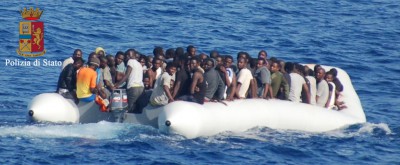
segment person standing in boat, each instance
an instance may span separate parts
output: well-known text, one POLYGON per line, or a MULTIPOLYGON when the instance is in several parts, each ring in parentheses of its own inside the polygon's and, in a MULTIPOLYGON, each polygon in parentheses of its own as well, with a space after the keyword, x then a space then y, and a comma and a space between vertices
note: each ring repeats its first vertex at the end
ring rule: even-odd
POLYGON ((273 96, 272 87, 270 86, 271 82, 271 76, 270 72, 265 65, 266 65, 266 60, 263 58, 259 58, 257 61, 255 73, 254 73, 257 85, 257 97, 267 99, 274 98, 273 96))
POLYGON ((240 99, 244 99, 247 98, 247 92, 250 86, 251 81, 253 80, 253 76, 251 72, 247 67, 247 59, 240 57, 238 60, 238 66, 239 70, 237 84, 236 93, 236 97, 240 99))
POLYGON ((224 98, 229 101, 233 101, 235 96, 236 88, 237 84, 237 80, 236 75, 232 67, 233 63, 233 57, 229 55, 227 55, 224 60, 224 64, 223 62, 224 67, 223 68, 220 68, 221 71, 224 75, 220 77, 225 77, 225 93, 224 98), (223 69, 225 68, 226 72, 223 72, 223 69))
POLYGON ((148 69, 147 72, 148 77, 149 75, 149 80, 150 88, 153 89, 155 85, 156 80, 158 80, 156 79, 160 77, 160 76, 162 72, 162 71, 161 67, 162 63, 161 59, 157 58, 154 58, 152 64, 152 68, 148 69), (159 76, 157 76, 158 74, 159 76))
MULTIPOLYGON (((116 69, 115 82, 116 83, 120 82, 125 75, 126 70, 126 66, 124 62, 125 58, 124 56, 124 52, 120 51, 118 51, 115 56, 116 69)), ((119 86, 115 88, 123 88, 126 84, 126 82, 121 82, 119 86)))
POLYGON ((169 103, 174 101, 174 99, 170 91, 171 87, 171 83, 173 80, 175 76, 176 68, 177 68, 176 65, 171 62, 169 62, 166 67, 166 72, 163 73, 158 82, 159 83, 155 89, 153 91, 150 98, 150 104, 153 106, 160 106, 165 105, 169 103))
POLYGON ((191 83, 189 90, 190 91, 190 95, 186 95, 179 98, 185 101, 195 102, 200 104, 204 104, 204 99, 205 95, 206 85, 204 78, 204 73, 202 69, 200 69, 200 59, 197 57, 195 57, 190 59, 190 69, 192 74, 191 83))
POLYGON ((280 71, 281 70, 281 66, 279 61, 272 61, 271 64, 271 73, 272 71, 271 78, 271 85, 272 91, 274 98, 277 98, 285 100, 284 98, 288 98, 289 94, 289 86, 286 80, 283 75, 280 71), (283 88, 283 90, 280 89, 283 88))
POLYGON ((78 58, 82 58, 82 51, 79 49, 75 49, 72 56, 64 60, 62 65, 61 70, 62 70, 69 64, 75 63, 73 62, 78 58))
POLYGON ((84 62, 82 58, 80 57, 75 58, 75 59, 73 64, 69 64, 64 68, 60 74, 57 85, 57 90, 56 92, 60 94, 64 97, 68 99, 72 99, 76 102, 74 103, 78 103, 79 101, 76 95, 76 85, 77 71, 82 67, 84 62))
POLYGON ((136 60, 137 58, 137 54, 135 50, 134 49, 130 49, 126 51, 127 57, 129 58, 127 68, 124 76, 121 81, 115 84, 115 88, 119 87, 121 82, 122 83, 127 81, 127 87, 128 107, 128 113, 141 113, 136 107, 136 103, 138 99, 142 94, 144 90, 143 77, 143 69, 140 63, 136 60))
POLYGON ((190 91, 188 87, 190 87, 191 82, 188 65, 185 64, 188 62, 188 59, 186 55, 182 54, 180 54, 177 58, 177 59, 179 66, 179 70, 176 74, 176 77, 174 85, 174 89, 172 94, 174 99, 177 99, 183 96, 191 94, 190 93, 190 91))
POLYGON ((210 58, 206 58, 204 62, 204 68, 205 72, 204 75, 204 79, 206 82, 207 86, 204 99, 205 99, 205 102, 212 101, 210 100, 215 99, 219 101, 223 99, 224 93, 224 87, 225 85, 220 76, 218 72, 215 68, 215 60, 210 58))

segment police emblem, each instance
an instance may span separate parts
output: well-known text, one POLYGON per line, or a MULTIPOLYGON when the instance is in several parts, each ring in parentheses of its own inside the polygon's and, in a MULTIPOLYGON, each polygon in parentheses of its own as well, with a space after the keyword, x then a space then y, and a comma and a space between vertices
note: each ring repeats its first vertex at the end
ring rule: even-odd
POLYGON ((28 10, 24 8, 25 9, 20 11, 22 18, 27 21, 20 22, 19 31, 19 49, 17 49, 17 53, 22 56, 27 57, 36 57, 44 55, 47 52, 44 48, 44 23, 37 20, 41 19, 40 18, 43 12, 38 8, 37 7, 35 11, 32 7, 28 10))

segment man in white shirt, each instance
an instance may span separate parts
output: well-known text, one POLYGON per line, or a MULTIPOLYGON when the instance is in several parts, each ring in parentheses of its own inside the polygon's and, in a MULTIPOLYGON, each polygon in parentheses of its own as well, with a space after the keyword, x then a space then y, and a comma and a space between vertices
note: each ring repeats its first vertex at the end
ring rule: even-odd
POLYGON ((73 64, 75 59, 80 58, 82 58, 82 51, 79 49, 75 49, 73 54, 72 56, 68 58, 63 61, 62 67, 61 71, 62 70, 69 64, 73 64))
POLYGON ((303 89, 306 94, 307 102, 305 103, 310 103, 310 95, 309 91, 308 86, 304 78, 304 77, 301 76, 299 72, 299 65, 301 64, 295 64, 293 69, 289 75, 290 75, 291 80, 290 84, 291 83, 289 96, 289 100, 295 102, 301 102, 301 94, 303 89))
POLYGON ((121 81, 115 84, 114 87, 117 88, 121 85, 119 84, 127 81, 127 86, 128 106, 128 113, 142 113, 138 111, 135 111, 136 103, 137 99, 140 97, 144 90, 143 77, 143 68, 140 63, 136 60, 137 53, 134 49, 130 49, 125 52, 126 57, 130 58, 129 59, 127 65, 125 76, 123 77, 121 81))
POLYGON ((241 99, 245 99, 246 98, 248 89, 249 89, 250 84, 251 80, 252 82, 253 76, 250 70, 248 69, 247 68, 247 61, 246 59, 241 57, 241 58, 238 59, 238 67, 240 70, 238 76, 236 92, 236 96, 241 99))
POLYGON ((329 96, 329 88, 328 84, 324 78, 325 76, 325 71, 323 68, 319 68, 316 73, 318 74, 316 74, 317 84, 318 82, 317 88, 316 101, 318 106, 324 107, 328 107, 327 106, 326 102, 327 103, 329 96))
POLYGON ((310 104, 315 105, 316 105, 316 97, 317 89, 317 85, 315 77, 313 77, 313 73, 314 73, 311 69, 307 69, 309 70, 306 70, 306 79, 308 79, 310 83, 310 90, 309 88, 311 96, 309 97, 311 97, 310 104))

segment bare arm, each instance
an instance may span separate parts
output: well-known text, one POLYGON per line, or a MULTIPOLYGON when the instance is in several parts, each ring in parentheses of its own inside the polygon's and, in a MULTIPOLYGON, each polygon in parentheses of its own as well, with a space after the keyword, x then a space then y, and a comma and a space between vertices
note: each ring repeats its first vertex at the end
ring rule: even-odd
POLYGON ((304 83, 303 86, 303 90, 304 90, 306 94, 307 102, 306 103, 310 104, 310 99, 311 101, 310 96, 310 94, 309 89, 307 83, 304 83))
POLYGON ((195 92, 195 89, 199 80, 201 75, 200 74, 202 73, 196 72, 195 72, 193 76, 193 78, 190 89, 190 93, 192 96, 195 92))
POLYGON ((235 93, 237 97, 237 98, 242 99, 240 96, 239 92, 242 84, 240 82, 236 84, 238 85, 235 87, 237 87, 235 91, 235 93))
POLYGON ((250 85, 251 89, 250 87, 252 95, 251 98, 257 98, 257 87, 258 89, 256 79, 253 78, 250 82, 250 85))
POLYGON ((172 98, 175 98, 177 94, 181 84, 181 81, 176 81, 175 84, 172 95, 172 98))
POLYGON ((150 69, 148 69, 147 73, 149 76, 149 87, 152 88, 153 88, 154 81, 155 77, 154 72, 150 69))
POLYGON ((227 100, 231 101, 233 100, 236 93, 236 89, 237 85, 236 75, 234 73, 233 76, 231 86, 231 90, 230 94, 227 99, 227 100))
POLYGON ((170 92, 170 90, 168 86, 166 85, 163 86, 164 91, 166 94, 169 100, 167 101, 169 102, 173 102, 174 100, 170 92))
POLYGON ((126 72, 124 76, 119 82, 114 85, 115 88, 119 88, 119 87, 122 83, 127 81, 128 77, 131 73, 132 69, 129 65, 126 70, 126 72))

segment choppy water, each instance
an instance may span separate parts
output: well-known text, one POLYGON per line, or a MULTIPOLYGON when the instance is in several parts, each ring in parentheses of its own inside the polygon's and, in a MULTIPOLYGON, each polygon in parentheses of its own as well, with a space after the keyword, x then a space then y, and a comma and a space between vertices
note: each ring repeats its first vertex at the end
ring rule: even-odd
POLYGON ((400 2, 393 0, 355 1, 295 1, 291 0, 234 2, 222 0, 213 1, 203 0, 194 2, 161 0, 153 2, 141 1, 132 2, 125 0, 104 2, 91 0, 67 1, 30 2, 4 1, 0 3, 1 22, 0 35, 0 84, 3 88, 0 93, 0 164, 7 164, 205 164, 370 164, 400 164, 400 119, 400 100, 398 96, 400 89, 400 2), (44 10, 41 20, 45 22, 45 46, 48 52, 42 57, 35 59, 60 61, 70 56, 75 48, 82 48, 85 57, 99 45, 112 54, 119 50, 133 48, 150 55, 154 46, 175 47, 192 44, 198 47, 198 52, 208 52, 215 49, 222 53, 235 55, 239 51, 248 51, 253 57, 261 49, 266 49, 270 55, 289 61, 326 64, 340 67, 348 72, 364 107, 368 123, 322 134, 256 128, 240 134, 224 133, 217 136, 190 140, 177 135, 165 135, 150 127, 138 125, 102 122, 98 123, 73 125, 29 124, 25 119, 27 103, 37 94, 55 91, 60 67, 18 67, 6 66, 6 59, 25 60, 14 52, 18 47, 19 9, 30 6, 39 7, 44 10))

